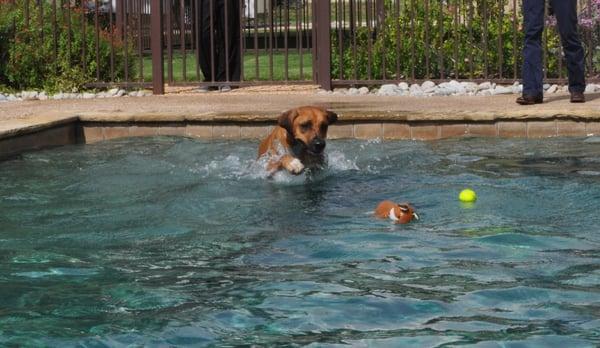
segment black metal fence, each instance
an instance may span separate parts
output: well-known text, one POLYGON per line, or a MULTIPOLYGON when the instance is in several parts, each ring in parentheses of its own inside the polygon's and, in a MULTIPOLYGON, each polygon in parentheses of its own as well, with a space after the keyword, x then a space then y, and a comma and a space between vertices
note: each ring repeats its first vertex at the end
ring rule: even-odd
MULTIPOLYGON (((21 33, 35 27, 39 29, 40 43, 52 47, 53 59, 60 58, 60 50, 68 50, 74 65, 80 66, 84 72, 92 72, 93 86, 117 85, 134 86, 153 86, 155 93, 163 93, 165 85, 203 85, 208 86, 295 83, 317 83, 324 87, 379 84, 388 82, 455 79, 460 80, 488 80, 510 83, 520 78, 522 34, 522 20, 519 0, 86 0, 10 0, 22 13, 22 21, 15 22, 15 33, 21 33)), ((596 52, 600 37, 592 0, 583 0, 580 4, 581 17, 586 19, 580 30, 586 49, 586 64, 590 78, 596 78, 596 52)), ((544 34, 544 54, 545 74, 548 81, 565 81, 566 69, 555 28, 549 24, 544 34)))
MULTIPOLYGON (((344 85, 423 80, 429 79, 486 80, 509 83, 519 79, 522 65, 521 48, 523 43, 521 1, 510 0, 332 0, 332 77, 334 85, 344 85)), ((564 81, 566 71, 559 39, 552 17, 548 16, 546 28, 543 37, 545 77, 552 81, 564 81)), ((587 68, 590 76, 595 76, 594 55, 598 45, 597 11, 592 0, 579 1, 581 34, 586 50, 587 68)))
POLYGON ((215 78, 205 78, 198 57, 206 54, 213 65, 217 65, 215 50, 223 49, 217 40, 239 41, 235 43, 227 42, 224 55, 225 65, 240 64, 240 84, 296 81, 312 82, 313 78, 312 69, 312 2, 305 0, 195 0, 171 0, 163 3, 164 50, 166 54, 166 81, 173 85, 205 80, 213 85, 220 81, 215 78), (229 62, 231 51, 240 50, 240 62, 229 62), (211 32, 208 44, 202 47, 202 37, 207 30, 211 32), (203 16, 209 16, 208 20, 203 20, 203 16), (227 32, 219 34, 219 29, 227 32), (213 14, 206 14, 210 9, 213 14), (234 16, 241 17, 237 21, 234 16))

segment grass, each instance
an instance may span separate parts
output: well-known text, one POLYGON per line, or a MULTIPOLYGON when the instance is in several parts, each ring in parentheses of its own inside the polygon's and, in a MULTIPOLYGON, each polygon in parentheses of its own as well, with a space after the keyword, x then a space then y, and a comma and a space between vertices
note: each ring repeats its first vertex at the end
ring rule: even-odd
MULTIPOLYGON (((244 65, 244 81, 285 81, 285 54, 280 52, 273 52, 272 73, 272 77, 270 71, 270 60, 268 52, 263 51, 259 51, 257 64, 255 51, 247 51, 243 57, 244 65), (256 71, 257 65, 259 71, 257 76, 256 71)), ((184 80, 183 54, 174 52, 172 64, 173 66, 173 79, 175 82, 194 81, 202 81, 203 77, 201 71, 198 77, 196 73, 196 63, 195 54, 192 52, 186 52, 186 77, 184 80)), ((302 75, 300 70, 301 62, 300 56, 297 51, 289 51, 288 56, 288 80, 312 80, 312 56, 310 52, 304 52, 302 55, 302 75)), ((143 60, 143 70, 144 80, 148 82, 152 80, 152 61, 150 56, 145 56, 143 60)), ((164 72, 165 70, 165 80, 168 80, 168 68, 167 57, 165 54, 164 72)))

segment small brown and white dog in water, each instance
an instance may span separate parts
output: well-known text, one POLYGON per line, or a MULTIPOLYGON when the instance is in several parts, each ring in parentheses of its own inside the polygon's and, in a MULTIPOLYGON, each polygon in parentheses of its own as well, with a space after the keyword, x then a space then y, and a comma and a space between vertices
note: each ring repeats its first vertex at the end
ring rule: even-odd
POLYGON ((380 203, 377 207, 375 211, 375 216, 379 218, 385 219, 389 219, 393 221, 397 224, 405 224, 410 222, 413 218, 419 221, 419 217, 412 206, 408 203, 404 203, 398 204, 388 200, 387 200, 380 203))
POLYGON ((315 169, 323 168, 325 162, 324 151, 326 144, 328 126, 336 122, 338 118, 337 114, 320 107, 310 106, 305 106, 285 111, 278 119, 278 124, 269 136, 260 143, 258 157, 269 155, 269 162, 266 169, 271 175, 280 170, 285 170, 294 175, 301 174, 306 168, 315 169))

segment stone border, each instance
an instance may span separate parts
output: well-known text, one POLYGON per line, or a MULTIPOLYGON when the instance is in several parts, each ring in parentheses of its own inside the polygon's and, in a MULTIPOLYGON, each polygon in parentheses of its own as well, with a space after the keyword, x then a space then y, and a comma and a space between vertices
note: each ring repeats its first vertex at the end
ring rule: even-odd
POLYGON ((72 93, 64 92, 59 92, 52 95, 47 94, 45 91, 27 90, 19 92, 6 94, 0 93, 0 102, 17 102, 21 101, 44 100, 82 99, 107 98, 121 97, 125 96, 134 97, 141 97, 153 95, 151 90, 138 90, 128 91, 118 88, 114 88, 112 89, 100 92, 93 92, 89 91, 72 93))
MULTIPOLYGON (((3 132, 0 136, 0 158, 5 158, 29 151, 48 147, 72 144, 89 144, 119 138, 153 136, 178 136, 209 140, 220 139, 232 140, 264 138, 274 128, 274 121, 257 120, 252 122, 201 122, 195 121, 147 122, 111 122, 83 121, 76 117, 70 117, 3 132)), ((550 137, 580 137, 600 135, 600 120, 587 120, 556 118, 552 119, 522 119, 487 121, 361 121, 343 120, 329 128, 329 139, 370 139, 379 138, 385 140, 434 140, 461 137, 543 138, 550 137)))
MULTIPOLYGON (((366 87, 338 88, 329 91, 321 89, 314 91, 318 95, 340 95, 357 96, 361 95, 426 97, 439 96, 456 96, 460 97, 471 96, 487 96, 507 94, 522 94, 523 86, 518 80, 511 84, 498 84, 490 81, 479 83, 464 81, 450 80, 436 84, 435 82, 428 80, 420 84, 414 83, 410 84, 406 82, 390 83, 371 88, 366 87)), ((144 89, 128 91, 120 88, 114 88, 98 92, 93 91, 75 92, 77 93, 58 92, 54 94, 50 94, 43 91, 29 90, 13 93, 0 93, 0 102, 5 102, 39 100, 86 99, 124 97, 140 97, 153 95, 151 90, 144 89)), ((544 94, 548 96, 557 93, 568 93, 568 85, 549 84, 543 84, 544 94)), ((585 91, 586 95, 600 90, 600 84, 587 83, 585 91)), ((193 93, 204 93, 199 90, 193 89, 193 93)))

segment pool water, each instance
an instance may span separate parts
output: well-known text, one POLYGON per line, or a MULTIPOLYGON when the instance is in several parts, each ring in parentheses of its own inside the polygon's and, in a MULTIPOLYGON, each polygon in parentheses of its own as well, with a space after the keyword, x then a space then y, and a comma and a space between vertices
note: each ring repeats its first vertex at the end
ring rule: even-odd
POLYGON ((429 347, 448 346, 497 347, 594 347, 600 343, 600 138, 533 140, 466 139, 431 142, 329 141, 329 170, 310 178, 281 175, 270 181, 254 162, 258 142, 206 142, 181 138, 160 137, 132 139, 51 149, 0 162, 0 346, 114 347, 123 346, 191 346, 429 347), (405 226, 373 219, 370 213, 382 199, 412 202, 422 220, 405 226), (480 197, 474 205, 461 204, 457 198, 460 190, 472 186, 480 197))

